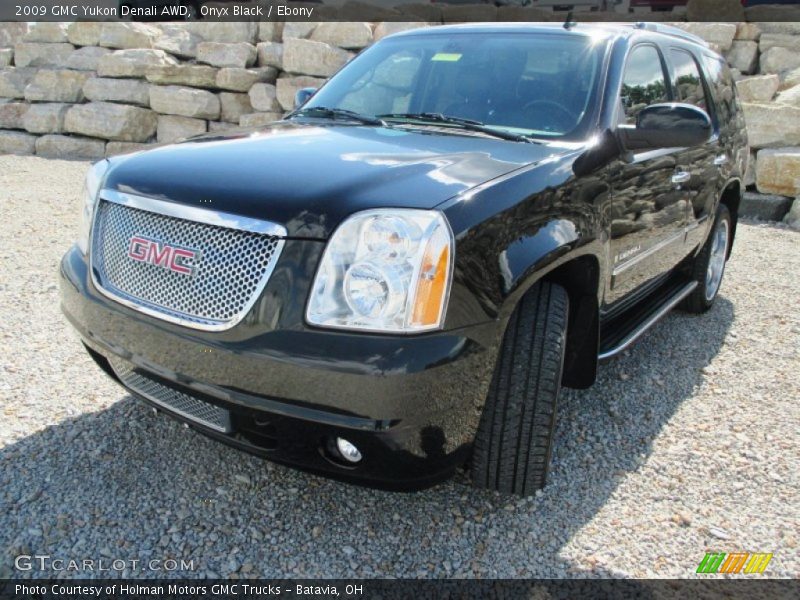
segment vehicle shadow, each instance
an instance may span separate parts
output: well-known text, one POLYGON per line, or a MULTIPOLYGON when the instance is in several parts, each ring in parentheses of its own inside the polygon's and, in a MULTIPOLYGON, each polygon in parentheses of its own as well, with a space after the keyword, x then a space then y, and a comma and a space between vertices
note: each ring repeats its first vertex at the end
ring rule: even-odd
POLYGON ((615 573, 577 563, 569 541, 593 520, 628 474, 637 472, 647 461, 661 430, 704 380, 703 368, 718 354, 734 318, 733 303, 721 296, 708 315, 671 314, 621 357, 601 366, 598 383, 586 391, 565 390, 560 404, 553 464, 548 486, 534 498, 521 499, 473 489, 464 473, 428 491, 407 494, 378 491, 347 485, 277 466, 213 442, 167 418, 153 417, 148 407, 122 392, 110 408, 65 420, 0 449, 0 553, 0 577, 44 577, 54 572, 14 569, 14 557, 20 554, 45 554, 66 559, 176 559, 194 562, 189 569, 174 571, 63 571, 60 576, 144 576, 387 577, 611 577, 615 573))

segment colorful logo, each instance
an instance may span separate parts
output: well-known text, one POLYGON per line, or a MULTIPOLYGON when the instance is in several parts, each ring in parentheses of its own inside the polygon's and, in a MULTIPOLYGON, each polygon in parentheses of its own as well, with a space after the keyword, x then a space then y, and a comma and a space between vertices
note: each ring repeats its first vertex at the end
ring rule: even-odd
POLYGON ((139 236, 133 236, 130 241, 128 252, 128 257, 136 261, 147 263, 178 273, 188 275, 193 275, 197 266, 192 263, 199 258, 199 252, 193 249, 177 247, 161 241, 139 236))
POLYGON ((696 573, 714 574, 763 573, 774 555, 771 553, 749 553, 745 552, 731 553, 718 552, 720 553, 706 553, 697 568, 696 573))

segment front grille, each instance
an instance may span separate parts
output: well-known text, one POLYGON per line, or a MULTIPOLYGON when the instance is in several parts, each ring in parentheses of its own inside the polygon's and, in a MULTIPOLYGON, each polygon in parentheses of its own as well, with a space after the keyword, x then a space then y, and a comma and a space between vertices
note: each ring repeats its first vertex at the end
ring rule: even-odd
POLYGON ((229 411, 164 385, 134 370, 134 366, 130 363, 118 358, 113 358, 108 361, 124 385, 133 391, 168 410, 220 432, 229 434, 232 430, 229 411))
POLYGON ((190 220, 101 199, 96 211, 92 247, 92 271, 95 282, 101 290, 116 300, 160 318, 199 329, 220 330, 231 327, 241 320, 253 305, 264 288, 278 258, 283 242, 279 236, 190 220), (156 254, 164 247, 190 249, 195 256, 186 265, 192 272, 188 274, 166 268, 156 260, 135 260, 129 256, 132 238, 141 238, 154 241, 156 254))

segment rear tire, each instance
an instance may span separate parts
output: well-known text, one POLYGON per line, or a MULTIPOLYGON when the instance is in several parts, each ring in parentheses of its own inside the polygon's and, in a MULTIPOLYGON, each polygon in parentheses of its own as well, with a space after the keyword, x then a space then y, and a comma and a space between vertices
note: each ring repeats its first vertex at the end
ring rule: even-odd
POLYGON ((474 444, 472 479, 475 486, 507 493, 528 496, 544 486, 549 466, 553 441, 557 401, 560 391, 567 332, 569 301, 566 291, 560 286, 544 282, 537 285, 524 296, 510 319, 500 352, 493 379, 474 444))
POLYGON ((691 278, 699 284, 681 305, 681 309, 696 314, 705 312, 711 308, 718 294, 721 285, 730 244, 732 229, 732 218, 726 205, 720 203, 717 210, 713 228, 701 251, 695 258, 692 267, 691 278))

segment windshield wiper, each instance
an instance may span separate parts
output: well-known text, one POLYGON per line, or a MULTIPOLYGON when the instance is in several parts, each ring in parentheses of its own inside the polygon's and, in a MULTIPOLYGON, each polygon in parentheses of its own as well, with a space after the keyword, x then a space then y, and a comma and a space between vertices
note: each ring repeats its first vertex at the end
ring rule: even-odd
POLYGON ((328 118, 334 119, 339 118, 347 119, 370 125, 387 126, 386 122, 379 118, 365 115, 346 109, 323 107, 314 107, 302 108, 292 113, 288 118, 299 116, 304 116, 328 118))
POLYGON ((456 126, 466 130, 479 132, 502 139, 521 142, 533 143, 535 141, 526 135, 511 133, 485 124, 480 121, 430 112, 424 112, 422 113, 393 113, 377 115, 377 118, 392 119, 401 119, 432 123, 439 123, 456 126))

